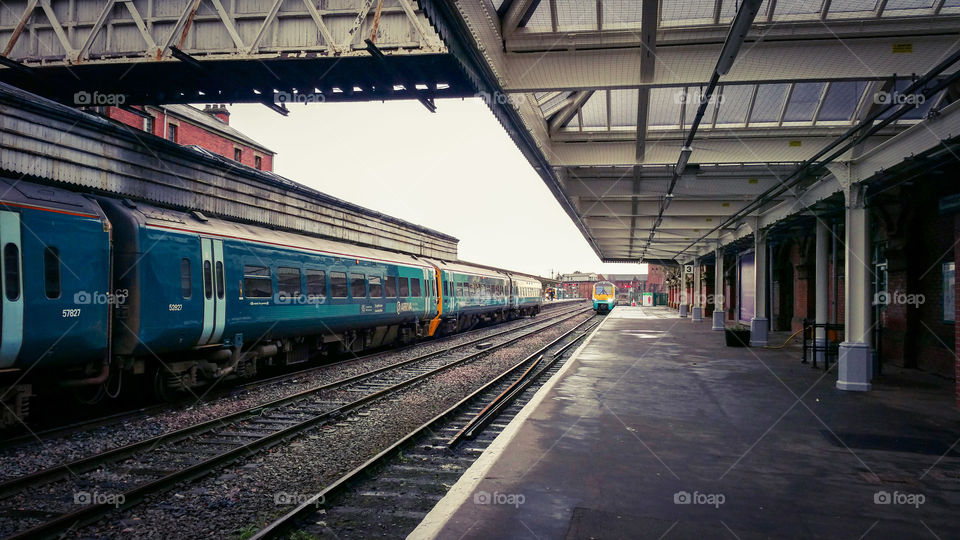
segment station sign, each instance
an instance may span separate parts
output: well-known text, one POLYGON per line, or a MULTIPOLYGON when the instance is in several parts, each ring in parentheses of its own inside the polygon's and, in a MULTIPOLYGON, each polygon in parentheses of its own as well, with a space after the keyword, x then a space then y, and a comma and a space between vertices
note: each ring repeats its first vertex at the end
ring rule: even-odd
POLYGON ((684 267, 684 273, 687 274, 693 274, 694 272, 694 265, 692 264, 685 264, 684 267))

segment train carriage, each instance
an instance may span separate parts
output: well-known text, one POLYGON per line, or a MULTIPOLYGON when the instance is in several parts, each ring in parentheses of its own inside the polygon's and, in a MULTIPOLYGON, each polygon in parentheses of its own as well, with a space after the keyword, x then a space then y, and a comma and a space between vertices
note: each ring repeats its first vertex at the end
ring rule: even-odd
POLYGON ((598 313, 606 313, 612 310, 616 304, 616 287, 612 282, 606 281, 601 281, 594 284, 592 291, 593 309, 598 313))
POLYGON ((3 178, 0 182, 0 317, 2 321, 2 341, 0 345, 0 392, 5 406, 0 417, 0 425, 4 425, 24 415, 25 400, 31 393, 30 385, 22 384, 24 375, 31 374, 31 379, 46 378, 75 385, 85 382, 100 383, 106 379, 111 307, 118 297, 111 286, 109 267, 111 231, 110 224, 95 202, 82 195, 59 189, 3 178))
POLYGON ((250 376, 256 371, 256 361, 265 359, 290 364, 306 361, 311 354, 322 351, 360 350, 398 341, 410 342, 429 333, 429 322, 438 316, 438 300, 434 267, 412 256, 391 253, 186 213, 105 198, 99 200, 116 227, 118 284, 132 292, 118 317, 124 321, 116 336, 114 352, 140 363, 168 352, 188 350, 191 354, 164 363, 157 385, 180 388, 232 373, 250 376))
POLYGON ((4 328, 0 345, 0 389, 5 397, 0 426, 23 418, 31 381, 77 387, 85 398, 94 399, 140 388, 144 378, 160 396, 230 376, 252 377, 263 364, 293 364, 307 361, 316 354, 356 351, 472 328, 480 322, 496 322, 539 313, 542 301, 541 284, 535 279, 499 269, 460 262, 452 263, 336 242, 113 197, 86 195, 32 183, 0 179, 0 322, 4 328))

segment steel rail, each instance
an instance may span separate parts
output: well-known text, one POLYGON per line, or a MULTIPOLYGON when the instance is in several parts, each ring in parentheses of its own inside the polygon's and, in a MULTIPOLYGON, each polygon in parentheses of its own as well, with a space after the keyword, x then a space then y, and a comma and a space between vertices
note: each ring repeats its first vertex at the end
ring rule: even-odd
POLYGON ((348 487, 350 483, 390 457, 413 440, 426 433, 434 432, 453 415, 485 393, 521 369, 527 364, 541 356, 552 347, 596 318, 591 317, 531 354, 484 385, 398 440, 387 448, 339 478, 292 510, 278 518, 256 533, 250 540, 259 540, 276 537, 299 517, 311 511, 335 494, 348 487))
MULTIPOLYGON (((533 335, 544 329, 539 328, 413 377, 381 390, 366 395, 349 403, 327 410, 312 417, 254 440, 148 483, 140 485, 122 493, 122 504, 93 504, 59 516, 26 530, 14 534, 8 539, 41 538, 53 537, 66 530, 90 523, 113 510, 130 508, 149 495, 160 493, 178 484, 198 478, 225 464, 277 444, 295 436, 325 421, 336 418, 385 396, 405 389, 428 378, 453 368, 467 363, 533 335)), ((585 309, 551 323, 547 327, 556 326, 589 310, 585 309)), ((251 409, 227 415, 232 418, 249 414, 251 409)), ((221 428, 224 424, 224 418, 212 420, 221 428)), ((259 411, 270 408, 266 406, 258 406, 251 410, 259 411)), ((449 351, 441 351, 424 356, 437 356, 449 351)), ((103 462, 102 456, 95 456, 91 459, 103 462)), ((342 386, 347 383, 340 381, 335 385, 342 386)), ((408 365, 411 361, 404 361, 401 365, 408 365)), ((382 368, 374 371, 379 372, 386 371, 382 368)), ((316 388, 309 393, 318 393, 316 388)), ((139 446, 144 443, 134 443, 139 446)))

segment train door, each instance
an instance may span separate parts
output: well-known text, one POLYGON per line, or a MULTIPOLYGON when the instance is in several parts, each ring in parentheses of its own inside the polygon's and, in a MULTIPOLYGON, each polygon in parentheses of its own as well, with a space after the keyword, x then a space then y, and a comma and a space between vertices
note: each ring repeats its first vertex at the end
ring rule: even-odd
POLYGON ((0 368, 10 367, 16 360, 19 354, 23 338, 23 294, 21 243, 21 230, 20 215, 14 212, 0 211, 0 281, 2 281, 2 302, 0 302, 0 326, 2 326, 2 341, 0 341, 0 368))
POLYGON ((225 284, 223 250, 222 240, 206 238, 201 238, 202 279, 203 283, 203 329, 197 345, 218 344, 223 334, 225 322, 225 284))

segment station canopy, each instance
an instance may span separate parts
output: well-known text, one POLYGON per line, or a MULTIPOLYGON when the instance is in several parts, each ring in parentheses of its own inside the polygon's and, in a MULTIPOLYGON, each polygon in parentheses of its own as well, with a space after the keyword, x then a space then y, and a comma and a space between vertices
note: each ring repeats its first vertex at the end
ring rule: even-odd
MULTIPOLYGON (((950 61, 922 89, 913 83, 956 53, 960 44, 960 0, 762 0, 745 37, 730 32, 741 4, 733 0, 496 0, 491 4, 464 2, 458 6, 507 101, 519 114, 515 129, 527 131, 550 166, 540 171, 602 261, 683 260, 709 252, 775 220, 757 221, 774 211, 779 218, 811 211, 802 194, 816 186, 818 199, 842 200, 843 184, 836 179, 836 164, 852 167, 950 106, 959 95, 956 83, 922 94, 958 70, 950 61), (828 166, 806 175, 800 167, 838 139, 856 140, 828 166), (707 92, 726 41, 741 41, 733 63, 707 92), (692 140, 687 140, 702 102, 706 104, 692 140), (877 129, 847 133, 854 127, 877 129)), ((940 139, 928 133, 927 147, 937 146, 940 139)))

